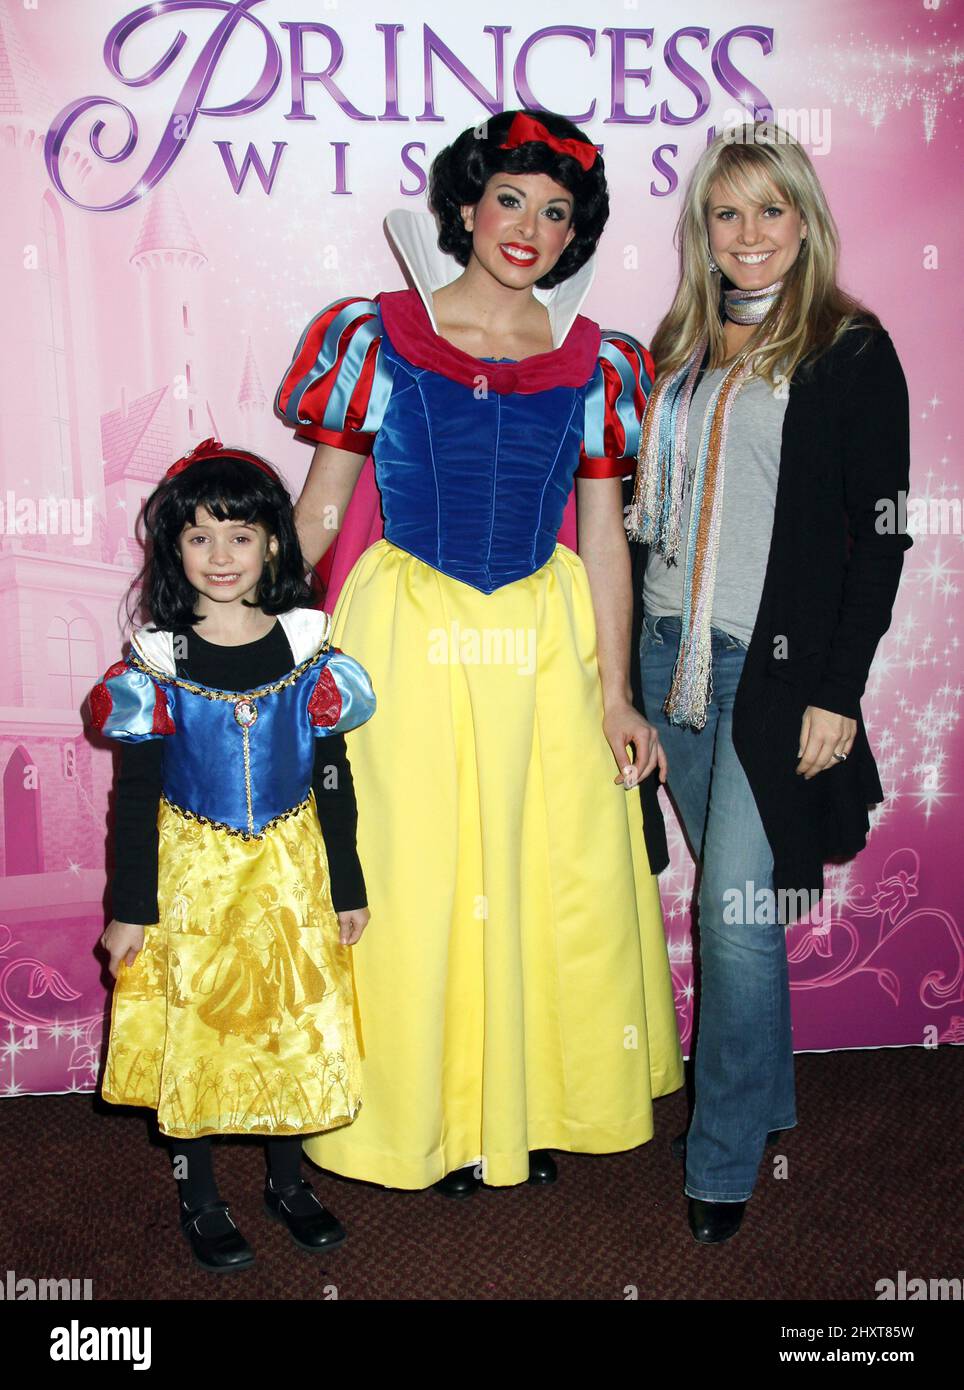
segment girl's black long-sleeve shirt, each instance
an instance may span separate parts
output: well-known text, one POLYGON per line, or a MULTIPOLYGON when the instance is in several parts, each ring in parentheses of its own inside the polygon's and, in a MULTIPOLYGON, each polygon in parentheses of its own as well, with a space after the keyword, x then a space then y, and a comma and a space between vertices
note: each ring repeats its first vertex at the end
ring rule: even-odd
MULTIPOLYGON (((162 785, 163 737, 123 745, 116 789, 115 822, 115 869, 112 882, 113 916, 120 921, 145 925, 157 922, 158 841, 157 815, 162 785)), ((312 785, 329 864, 332 899, 336 912, 367 906, 364 879, 356 848, 357 808, 344 734, 315 738, 312 785)), ((296 663, 282 624, 278 621, 262 639, 234 647, 211 644, 189 627, 174 633, 187 643, 175 646, 187 654, 176 663, 177 675, 218 689, 238 692, 275 681, 290 672, 296 663)))

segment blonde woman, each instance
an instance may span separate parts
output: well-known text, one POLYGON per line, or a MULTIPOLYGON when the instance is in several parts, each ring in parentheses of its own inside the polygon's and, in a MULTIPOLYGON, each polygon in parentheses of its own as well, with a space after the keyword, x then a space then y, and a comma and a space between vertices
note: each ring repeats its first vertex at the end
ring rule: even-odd
POLYGON ((700 869, 698 914, 701 972, 693 1116, 674 1147, 685 1158, 690 1227, 696 1240, 709 1244, 731 1238, 740 1225, 768 1139, 797 1124, 785 925, 821 900, 824 860, 853 855, 866 843, 869 806, 883 797, 859 705, 876 648, 890 621, 908 536, 880 521, 908 484, 908 403, 905 381, 893 344, 876 317, 838 287, 836 227, 812 165, 801 146, 780 128, 760 122, 719 135, 701 156, 689 183, 677 233, 682 268, 676 296, 651 345, 658 373, 643 422, 630 533, 647 544, 640 651, 644 707, 668 756, 668 788, 700 869))

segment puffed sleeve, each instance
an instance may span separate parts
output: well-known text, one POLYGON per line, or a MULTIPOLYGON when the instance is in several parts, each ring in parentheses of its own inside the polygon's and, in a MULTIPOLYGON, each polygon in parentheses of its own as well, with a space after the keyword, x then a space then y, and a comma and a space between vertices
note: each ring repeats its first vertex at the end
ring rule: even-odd
POLYGON ((121 661, 112 666, 91 692, 88 701, 92 726, 106 736, 130 743, 160 738, 177 732, 173 715, 173 691, 169 692, 148 675, 131 667, 127 662, 121 661))
POLYGON ((614 330, 602 330, 598 363, 586 396, 584 435, 576 477, 591 478, 619 478, 634 472, 640 439, 640 422, 655 374, 654 362, 649 352, 632 335, 614 330))
POLYGON ((391 386, 391 374, 381 352, 381 330, 375 300, 349 296, 333 302, 311 320, 300 339, 292 361, 279 387, 275 404, 277 412, 294 428, 297 437, 368 455, 378 431, 391 386))
POLYGON ((313 733, 317 737, 323 737, 353 729, 366 722, 375 711, 376 700, 368 674, 360 663, 332 646, 329 651, 332 658, 322 668, 308 704, 308 711, 313 733))

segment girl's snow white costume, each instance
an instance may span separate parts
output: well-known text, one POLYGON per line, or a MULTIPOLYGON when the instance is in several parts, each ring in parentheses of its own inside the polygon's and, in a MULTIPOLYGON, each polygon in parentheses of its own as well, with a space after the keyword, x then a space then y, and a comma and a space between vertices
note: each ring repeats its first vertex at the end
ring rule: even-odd
POLYGON ((355 727, 373 714, 374 696, 364 669, 331 646, 327 613, 297 607, 277 617, 295 664, 280 678, 242 692, 217 689, 179 675, 174 633, 141 628, 133 633, 129 657, 111 667, 90 697, 93 724, 101 733, 128 743, 163 739, 162 790, 157 815, 157 923, 149 926, 133 966, 121 963, 114 991, 110 1040, 101 1094, 112 1103, 155 1107, 161 1132, 182 1138, 229 1133, 268 1135, 310 1133, 351 1122, 360 1108, 359 1051, 350 948, 340 946, 327 857, 312 784, 317 740, 355 727))

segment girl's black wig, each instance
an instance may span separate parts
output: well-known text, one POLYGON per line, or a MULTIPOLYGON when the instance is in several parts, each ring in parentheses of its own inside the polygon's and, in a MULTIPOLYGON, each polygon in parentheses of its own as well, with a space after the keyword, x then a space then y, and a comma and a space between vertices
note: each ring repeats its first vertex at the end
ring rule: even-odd
POLYGON ((281 478, 269 475, 245 460, 231 456, 227 449, 224 455, 195 462, 171 478, 164 479, 146 501, 143 513, 146 557, 143 567, 130 589, 152 625, 163 630, 196 625, 201 620, 195 612, 197 593, 185 577, 179 555, 178 540, 186 525, 195 525, 197 509, 204 508, 219 521, 230 520, 261 524, 278 542, 278 554, 266 561, 255 604, 243 599, 246 606, 258 607, 267 614, 279 614, 299 606, 311 606, 315 600, 313 571, 309 577, 296 532, 291 499, 281 478))
MULTIPOLYGON (((428 204, 439 220, 439 247, 465 266, 469 262, 473 234, 464 228, 460 207, 479 203, 489 179, 496 173, 546 174, 573 194, 574 203, 572 225, 576 234, 551 270, 536 282, 538 288, 549 289, 571 277, 591 257, 609 216, 609 201, 603 160, 600 154, 588 171, 572 156, 557 152, 544 142, 528 142, 510 149, 499 149, 517 112, 513 109, 489 118, 481 126, 466 130, 436 156, 430 168, 428 204)), ((541 122, 553 136, 592 144, 576 126, 559 114, 525 109, 525 113, 541 122)))

